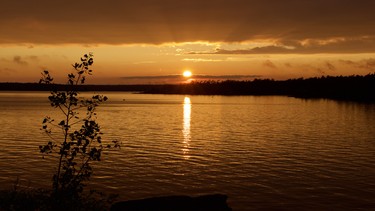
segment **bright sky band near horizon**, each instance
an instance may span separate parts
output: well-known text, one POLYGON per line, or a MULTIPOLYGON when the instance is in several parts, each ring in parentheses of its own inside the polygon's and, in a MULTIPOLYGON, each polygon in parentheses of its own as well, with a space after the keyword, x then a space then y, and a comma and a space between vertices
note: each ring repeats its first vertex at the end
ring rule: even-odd
POLYGON ((176 1, 172 0, 129 0, 125 1, 113 0, 106 1, 98 0, 85 1, 59 0, 54 1, 40 0, 1 0, 0 5, 0 82, 38 82, 42 70, 48 69, 58 82, 64 82, 67 74, 72 70, 71 64, 79 60, 82 55, 89 52, 94 52, 94 75, 87 80, 90 84, 131 84, 182 83, 188 80, 224 80, 228 79, 249 80, 253 78, 268 78, 281 79, 330 75, 363 75, 375 72, 375 1, 369 0, 220 0, 213 1, 203 0, 176 1), (188 79, 181 74, 188 69, 194 74, 188 79))

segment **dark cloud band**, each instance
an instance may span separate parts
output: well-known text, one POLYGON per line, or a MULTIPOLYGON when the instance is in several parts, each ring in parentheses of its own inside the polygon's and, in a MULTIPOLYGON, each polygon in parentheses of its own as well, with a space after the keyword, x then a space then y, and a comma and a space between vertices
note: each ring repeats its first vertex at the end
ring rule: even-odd
MULTIPOLYGON (((152 0, 104 1, 100 0, 82 1, 19 0, 2 2, 0 10, 0 43, 36 43, 59 44, 71 43, 86 44, 126 44, 141 43, 158 44, 172 42, 211 41, 212 42, 238 42, 256 39, 273 39, 285 44, 310 39, 328 39, 336 37, 341 37, 345 38, 370 36, 375 34, 375 14, 373 10, 375 6, 375 1, 371 0, 354 1, 350 0, 316 0, 312 1, 290 0, 235 0, 229 1, 225 0, 209 1, 196 0, 184 1, 166 0, 156 1, 152 0)), ((267 48, 253 49, 245 53, 277 52, 281 53, 306 52, 319 52, 330 51, 330 49, 299 49, 294 50, 274 48, 267 48)), ((353 46, 345 51, 355 48, 356 52, 361 51, 361 46, 353 46)), ((374 47, 369 48, 365 46, 365 50, 374 52, 374 47)), ((374 44, 374 37, 370 40, 374 44)), ((340 51, 339 47, 334 51, 340 51)))

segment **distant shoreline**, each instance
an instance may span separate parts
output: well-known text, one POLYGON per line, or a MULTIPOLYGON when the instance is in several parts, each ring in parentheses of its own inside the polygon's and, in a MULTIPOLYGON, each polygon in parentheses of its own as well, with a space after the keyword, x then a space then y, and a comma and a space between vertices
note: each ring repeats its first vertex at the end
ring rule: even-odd
MULTIPOLYGON (((276 81, 272 79, 255 79, 251 81, 236 81, 232 80, 220 81, 197 81, 187 84, 140 85, 83 85, 78 87, 78 91, 116 91, 137 92, 147 94, 175 94, 198 95, 249 95, 262 96, 271 95, 288 96, 300 98, 322 98, 366 102, 375 103, 375 74, 369 74, 364 76, 355 75, 351 76, 325 76, 305 79, 301 78, 276 81)), ((60 90, 70 89, 68 85, 58 84, 18 83, 0 83, 0 91, 50 91, 51 89, 60 90)))

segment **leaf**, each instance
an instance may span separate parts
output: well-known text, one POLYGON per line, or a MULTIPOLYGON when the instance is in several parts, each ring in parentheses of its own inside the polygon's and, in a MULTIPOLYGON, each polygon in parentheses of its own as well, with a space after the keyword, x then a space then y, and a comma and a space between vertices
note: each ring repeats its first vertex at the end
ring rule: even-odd
POLYGON ((65 125, 65 121, 63 120, 57 125, 64 126, 65 125))
POLYGON ((93 59, 91 57, 88 61, 88 65, 92 65, 93 63, 93 59))

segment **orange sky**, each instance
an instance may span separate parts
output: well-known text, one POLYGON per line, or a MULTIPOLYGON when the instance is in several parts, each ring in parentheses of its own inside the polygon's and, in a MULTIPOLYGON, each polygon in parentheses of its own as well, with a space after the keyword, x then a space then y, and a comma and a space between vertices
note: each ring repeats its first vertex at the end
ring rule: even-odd
POLYGON ((76 1, 19 0, 2 2, 0 9, 0 82, 38 82, 41 70, 49 69, 58 82, 63 82, 65 75, 71 71, 71 64, 78 60, 84 53, 93 52, 95 57, 94 76, 87 82, 96 83, 128 84, 133 83, 158 83, 185 82, 180 76, 185 69, 192 70, 195 79, 251 79, 255 77, 282 79, 293 77, 306 77, 326 75, 337 75, 366 74, 375 72, 375 12, 375 0, 316 0, 312 1, 298 0, 217 0, 213 1, 195 0, 184 1, 164 0, 155 1, 149 0, 105 1, 100 0, 76 1))

